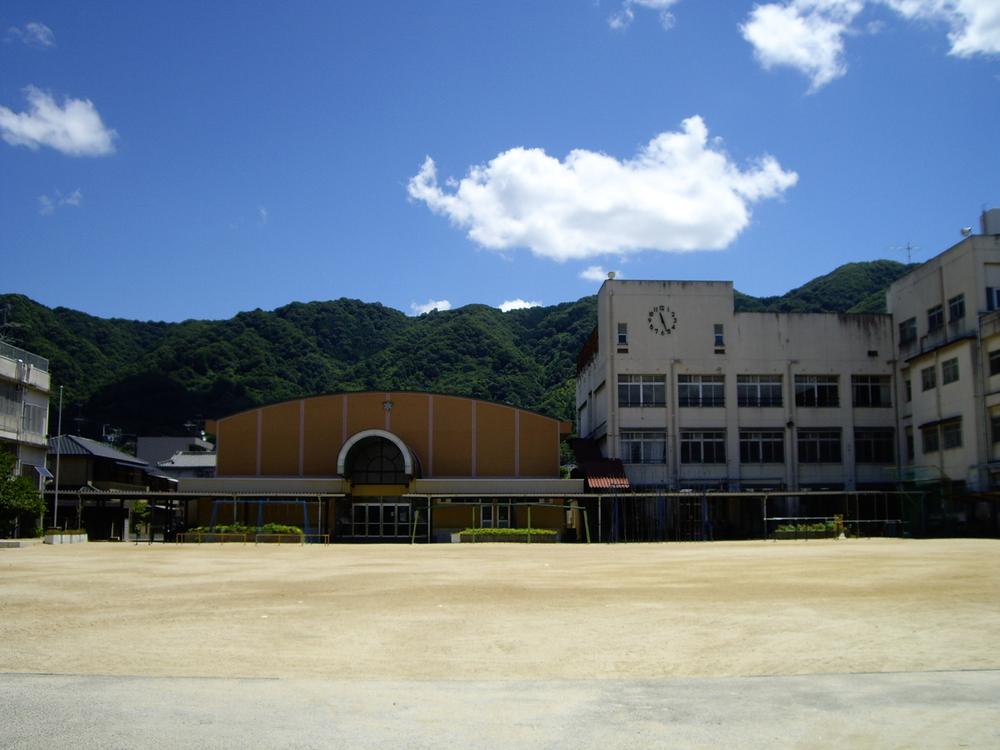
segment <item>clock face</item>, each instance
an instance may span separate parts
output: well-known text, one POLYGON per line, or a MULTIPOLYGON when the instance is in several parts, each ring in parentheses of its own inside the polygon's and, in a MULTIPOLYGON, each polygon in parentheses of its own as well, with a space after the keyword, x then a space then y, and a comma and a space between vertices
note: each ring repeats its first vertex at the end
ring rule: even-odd
POLYGON ((654 333, 662 336, 670 334, 677 328, 677 316, 667 305, 654 305, 649 312, 648 317, 649 330, 654 333))

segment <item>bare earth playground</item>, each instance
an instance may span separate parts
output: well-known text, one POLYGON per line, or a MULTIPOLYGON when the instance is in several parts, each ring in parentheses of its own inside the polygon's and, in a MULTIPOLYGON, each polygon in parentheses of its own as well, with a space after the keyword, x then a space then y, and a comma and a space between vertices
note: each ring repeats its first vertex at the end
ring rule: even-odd
POLYGON ((1000 546, 997 540, 887 540, 883 539, 633 545, 165 545, 97 544, 0 550, 0 700, 9 707, 0 745, 18 747, 226 747, 441 746, 485 747, 752 746, 990 747, 1000 745, 1000 546), (47 719, 60 729, 44 734, 47 719))

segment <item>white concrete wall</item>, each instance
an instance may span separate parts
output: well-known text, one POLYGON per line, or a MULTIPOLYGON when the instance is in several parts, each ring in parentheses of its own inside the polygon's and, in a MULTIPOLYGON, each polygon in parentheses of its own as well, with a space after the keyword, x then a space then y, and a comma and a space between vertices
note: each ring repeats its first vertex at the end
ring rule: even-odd
POLYGON ((623 431, 655 429, 667 433, 667 463, 662 465, 625 465, 632 483, 683 486, 685 482, 725 482, 736 488, 744 482, 799 484, 842 484, 851 488, 858 482, 887 481, 886 467, 860 467, 854 472, 854 426, 894 427, 895 408, 852 408, 851 376, 863 374, 892 376, 894 354, 892 321, 886 315, 735 313, 731 282, 627 281, 616 280, 603 283, 598 299, 600 353, 583 371, 577 385, 577 404, 587 401, 588 425, 579 434, 598 437, 594 427, 604 421, 608 438, 604 451, 608 457, 621 457, 619 437, 623 431), (799 465, 795 459, 798 428, 839 428, 842 432, 842 463, 799 465), (739 429, 768 428, 785 430, 785 462, 781 464, 740 464, 739 429), (680 464, 680 432, 718 428, 726 431, 726 464, 680 464), (618 407, 618 375, 623 374, 664 375, 667 383, 665 407, 618 407), (678 375, 724 375, 725 407, 678 407, 678 375), (767 408, 738 408, 736 376, 772 374, 782 376, 783 406, 767 408), (836 408, 796 408, 794 393, 795 374, 838 376, 840 405, 836 408), (628 347, 618 346, 618 323, 628 324, 628 347), (723 325, 723 347, 716 347, 715 324, 723 325), (595 388, 604 383, 603 393, 595 396, 595 388))
POLYGON ((900 438, 910 426, 914 432, 915 456, 905 466, 923 475, 939 474, 956 481, 965 481, 969 490, 986 490, 991 484, 988 463, 998 457, 990 436, 989 421, 991 411, 1000 412, 1000 376, 989 376, 989 351, 1000 348, 1000 312, 990 312, 987 300, 987 287, 1000 287, 1000 236, 971 236, 923 264, 891 286, 887 295, 887 305, 896 325, 910 318, 916 319, 918 339, 911 344, 899 347, 900 438), (962 422, 962 446, 924 454, 920 426, 959 416, 962 422), (946 325, 934 333, 928 329, 927 310, 939 304, 944 307, 946 325), (959 360, 959 381, 945 385, 942 376, 942 363, 953 358, 959 360), (957 321, 951 321, 948 301, 960 294, 965 297, 965 317, 957 321), (921 371, 933 367, 937 385, 928 391, 921 389, 921 371), (902 396, 906 379, 911 381, 913 400, 908 404, 902 396))

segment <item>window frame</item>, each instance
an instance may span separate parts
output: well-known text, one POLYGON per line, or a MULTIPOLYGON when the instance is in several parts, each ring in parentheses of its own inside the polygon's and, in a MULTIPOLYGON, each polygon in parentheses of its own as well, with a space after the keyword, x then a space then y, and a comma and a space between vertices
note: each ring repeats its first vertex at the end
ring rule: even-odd
POLYGON ((626 374, 618 373, 618 406, 629 408, 666 407, 666 376, 653 374, 626 374), (630 398, 622 399, 623 387, 629 389, 623 392, 630 394, 634 393, 638 394, 638 400, 634 403, 630 398), (657 401, 658 389, 662 395, 662 399, 657 401))
POLYGON ((794 381, 795 393, 795 403, 797 407, 808 408, 839 408, 839 375, 815 375, 797 374, 794 381))
POLYGON ((753 465, 770 464, 783 464, 785 460, 785 434, 783 429, 759 429, 748 428, 739 430, 739 439, 740 463, 753 465))
POLYGON ((779 374, 743 374, 737 376, 737 406, 744 408, 774 408, 783 406, 783 376, 779 374), (776 399, 773 397, 776 391, 776 399))
POLYGON ((680 431, 680 463, 686 465, 690 464, 701 465, 726 465, 726 435, 725 430, 711 429, 686 429, 680 431))
POLYGON ((937 388, 936 367, 932 365, 921 369, 921 390, 924 392, 937 388))
POLYGON ((927 319, 928 333, 936 332, 944 327, 945 318, 943 305, 939 304, 927 309, 927 319))
POLYGON ((957 322, 965 317, 965 302, 964 293, 961 293, 948 300, 949 322, 957 322))
POLYGON ((725 408, 725 375, 709 375, 684 373, 677 376, 678 395, 677 408, 725 408))
POLYGON ((917 322, 916 317, 912 317, 903 321, 898 324, 899 336, 899 347, 903 348, 917 341, 918 337, 917 322))
POLYGON ((855 451, 855 464, 895 464, 895 429, 890 427, 856 427, 854 431, 855 451))
POLYGON ((941 444, 942 450, 948 450, 962 447, 963 442, 962 437, 962 422, 961 418, 956 418, 941 422, 939 426, 941 434, 941 444))
POLYGON ((667 433, 662 430, 636 429, 629 429, 620 431, 619 442, 621 459, 623 463, 637 465, 662 465, 667 463, 667 433), (638 461, 633 456, 633 448, 637 449, 638 461), (657 444, 660 444, 659 458, 656 450, 657 444))
POLYGON ((999 349, 988 352, 989 374, 992 376, 1000 374, 1000 349, 999 349))
POLYGON ((886 408, 892 406, 891 393, 891 377, 886 375, 851 375, 852 387, 852 400, 854 408, 886 408))
POLYGON ((958 357, 954 357, 941 362, 942 385, 947 385, 958 381, 960 376, 958 357))
POLYGON ((814 428, 816 429, 799 430, 797 436, 798 464, 843 464, 842 428, 814 428))

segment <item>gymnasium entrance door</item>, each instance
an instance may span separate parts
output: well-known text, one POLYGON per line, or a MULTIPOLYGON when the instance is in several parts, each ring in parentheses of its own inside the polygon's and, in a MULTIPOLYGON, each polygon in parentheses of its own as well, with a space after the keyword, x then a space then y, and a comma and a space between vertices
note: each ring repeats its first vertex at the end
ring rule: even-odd
MULTIPOLYGON (((392 541, 393 540, 408 540, 413 532, 413 511, 409 502, 401 502, 396 498, 371 498, 364 501, 353 503, 350 528, 347 535, 359 539, 392 541)), ((417 539, 426 539, 426 519, 422 512, 417 524, 417 539)))

